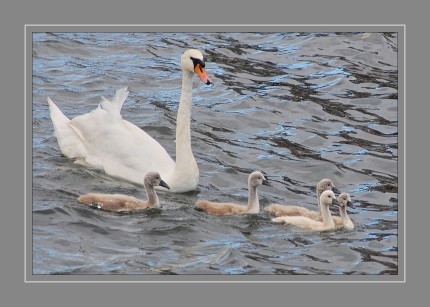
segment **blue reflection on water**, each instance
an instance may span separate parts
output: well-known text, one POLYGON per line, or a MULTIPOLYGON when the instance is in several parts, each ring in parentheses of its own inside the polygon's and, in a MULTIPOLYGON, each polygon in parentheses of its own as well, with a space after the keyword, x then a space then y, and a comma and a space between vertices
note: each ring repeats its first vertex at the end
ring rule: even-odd
POLYGON ((357 188, 353 189, 350 190, 351 193, 358 192, 366 192, 371 190, 371 189, 376 187, 380 185, 378 182, 367 182, 369 183, 364 183, 359 185, 357 188))

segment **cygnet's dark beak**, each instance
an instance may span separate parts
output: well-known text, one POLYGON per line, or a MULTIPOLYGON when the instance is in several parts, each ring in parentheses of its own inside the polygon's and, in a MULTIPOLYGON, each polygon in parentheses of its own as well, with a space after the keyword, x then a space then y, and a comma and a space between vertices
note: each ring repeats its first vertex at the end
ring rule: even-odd
POLYGON ((347 204, 347 206, 353 209, 355 209, 355 207, 351 201, 348 201, 347 204))
POLYGON ((264 180, 263 180, 262 184, 268 186, 272 186, 268 180, 266 179, 264 180))
POLYGON ((164 188, 170 189, 170 188, 167 184, 167 183, 162 180, 161 179, 159 186, 166 187, 164 188))
POLYGON ((341 194, 341 191, 337 188, 334 186, 333 185, 332 191, 337 194, 341 194))
POLYGON ((341 204, 337 199, 333 198, 332 201, 332 205, 337 205, 335 206, 341 207, 341 204))

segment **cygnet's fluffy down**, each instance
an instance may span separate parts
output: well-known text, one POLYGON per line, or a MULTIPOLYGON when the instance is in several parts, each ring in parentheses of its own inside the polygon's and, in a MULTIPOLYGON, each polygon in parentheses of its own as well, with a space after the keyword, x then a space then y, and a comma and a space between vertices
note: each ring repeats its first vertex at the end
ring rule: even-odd
POLYGON ((142 200, 131 196, 119 194, 111 194, 91 193, 79 196, 78 198, 78 202, 85 205, 103 210, 115 212, 134 212, 149 208, 160 208, 159 200, 154 188, 156 186, 161 186, 169 189, 169 187, 161 178, 158 172, 148 172, 144 178, 144 185, 147 196, 147 200, 142 200))
POLYGON ((284 216, 276 217, 271 220, 276 223, 281 223, 290 224, 295 226, 312 230, 316 230, 320 231, 329 230, 335 229, 335 224, 331 215, 329 208, 330 205, 340 205, 339 201, 336 198, 334 192, 330 190, 326 190, 320 195, 321 213, 322 221, 317 221, 313 219, 303 216, 284 216))
POLYGON ((350 194, 343 192, 338 196, 338 200, 340 204, 339 209, 340 213, 340 221, 338 221, 339 219, 335 220, 336 227, 342 228, 342 227, 346 229, 351 230, 355 227, 352 221, 349 217, 346 211, 347 207, 353 207, 350 196, 350 194))
POLYGON ((317 211, 313 211, 301 206, 291 205, 285 205, 274 203, 270 204, 264 208, 264 211, 271 213, 275 213, 276 216, 281 216, 286 215, 293 216, 300 215, 319 220, 321 220, 320 207, 319 201, 321 193, 327 190, 330 190, 336 193, 340 193, 340 191, 338 190, 330 179, 323 179, 318 182, 316 188, 317 198, 319 210, 317 211))
POLYGON ((249 192, 248 203, 247 205, 243 205, 232 203, 221 203, 213 202, 206 200, 198 200, 196 203, 196 208, 204 211, 209 214, 216 215, 226 215, 249 214, 254 214, 259 213, 260 209, 259 201, 257 191, 257 187, 263 185, 270 185, 262 173, 258 171, 255 171, 250 174, 248 178, 248 186, 249 192))

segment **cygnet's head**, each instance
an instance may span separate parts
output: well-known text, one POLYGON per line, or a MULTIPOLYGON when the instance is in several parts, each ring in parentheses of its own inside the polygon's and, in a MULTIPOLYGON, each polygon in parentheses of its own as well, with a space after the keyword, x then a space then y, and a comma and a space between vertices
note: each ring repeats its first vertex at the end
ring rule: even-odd
POLYGON ((270 183, 268 181, 261 172, 257 171, 255 171, 251 173, 248 178, 248 185, 251 187, 255 187, 259 186, 264 185, 270 186, 270 183))
POLYGON ((334 192, 339 194, 340 192, 340 190, 336 188, 332 181, 329 179, 323 179, 318 182, 316 190, 317 192, 317 194, 321 194, 323 192, 327 190, 330 190, 334 192))
POLYGON ((340 203, 340 207, 343 208, 350 207, 354 207, 351 201, 350 194, 343 192, 338 197, 338 199, 340 203))
POLYGON ((184 53, 181 58, 181 62, 182 70, 184 71, 193 72, 197 74, 202 82, 208 85, 212 83, 212 82, 209 78, 205 70, 205 61, 203 55, 199 50, 194 49, 190 49, 185 52, 184 53))
POLYGON ((335 205, 340 206, 340 202, 336 199, 334 192, 330 190, 323 191, 320 197, 320 202, 321 204, 326 206, 335 205))
POLYGON ((144 180, 144 186, 147 187, 152 188, 156 186, 160 186, 170 189, 170 188, 161 178, 161 177, 158 172, 149 172, 145 175, 144 180))

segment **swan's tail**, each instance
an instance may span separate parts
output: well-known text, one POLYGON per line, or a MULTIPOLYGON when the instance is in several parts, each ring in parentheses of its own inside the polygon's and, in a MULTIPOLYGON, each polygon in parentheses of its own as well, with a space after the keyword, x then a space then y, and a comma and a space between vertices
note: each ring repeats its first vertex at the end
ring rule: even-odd
POLYGON ((70 121, 61 111, 48 96, 47 101, 49 105, 50 113, 51 120, 52 120, 55 132, 54 135, 56 136, 61 152, 66 156, 70 158, 81 158, 86 155, 86 151, 79 137, 70 125, 70 121))
POLYGON ((125 86, 124 88, 118 89, 115 94, 111 101, 102 96, 102 100, 98 106, 105 110, 109 113, 116 116, 121 116, 120 113, 123 104, 128 96, 129 92, 125 86))

